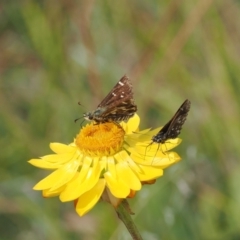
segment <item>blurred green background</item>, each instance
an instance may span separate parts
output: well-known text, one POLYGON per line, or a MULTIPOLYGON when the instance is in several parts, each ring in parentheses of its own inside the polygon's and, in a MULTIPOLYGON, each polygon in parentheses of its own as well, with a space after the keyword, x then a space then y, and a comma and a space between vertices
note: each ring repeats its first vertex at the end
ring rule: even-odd
POLYGON ((65 1, 47 1, 26 0, 22 1, 4 1, 0 3, 0 166, 0 240, 32 240, 69 239, 98 240, 131 239, 111 206, 101 202, 95 208, 82 218, 76 214, 72 203, 61 203, 58 198, 43 199, 40 192, 31 190, 33 186, 48 173, 29 164, 27 160, 51 153, 49 146, 50 142, 70 143, 79 131, 80 123, 75 124, 74 120, 88 110, 93 110, 102 99, 121 77, 126 74, 132 79, 136 101, 141 119, 141 129, 160 126, 166 123, 186 98, 190 99, 192 103, 191 111, 181 133, 182 143, 177 149, 182 158, 181 162, 166 170, 164 176, 153 185, 145 186, 130 203, 132 209, 135 213, 134 219, 144 239, 153 240, 161 239, 166 240, 192 239, 190 240, 240 240, 240 166, 239 162, 240 108, 240 1, 234 0, 223 1, 203 0, 195 1, 185 0, 159 1, 155 0, 145 1, 65 1))

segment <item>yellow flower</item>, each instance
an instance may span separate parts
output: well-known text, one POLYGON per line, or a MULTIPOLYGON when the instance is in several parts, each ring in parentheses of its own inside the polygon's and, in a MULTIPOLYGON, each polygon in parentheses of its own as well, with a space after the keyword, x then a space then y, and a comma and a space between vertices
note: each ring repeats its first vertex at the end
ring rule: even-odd
POLYGON ((51 143, 50 148, 56 154, 47 155, 38 159, 32 159, 28 162, 37 167, 50 170, 54 170, 51 174, 39 182, 34 186, 34 190, 42 190, 44 197, 49 197, 58 196, 62 202, 70 201, 74 201, 77 213, 81 216, 90 211, 101 198, 109 202, 116 207, 125 198, 134 196, 136 192, 140 190, 143 184, 148 183, 152 183, 163 174, 163 169, 180 160, 180 157, 174 152, 167 151, 176 146, 180 143, 180 139, 170 140, 163 144, 151 144, 151 137, 159 131, 159 129, 138 131, 140 120, 137 114, 126 123, 122 122, 121 124, 109 123, 96 124, 91 123, 82 128, 73 143, 67 145, 59 143, 51 143))

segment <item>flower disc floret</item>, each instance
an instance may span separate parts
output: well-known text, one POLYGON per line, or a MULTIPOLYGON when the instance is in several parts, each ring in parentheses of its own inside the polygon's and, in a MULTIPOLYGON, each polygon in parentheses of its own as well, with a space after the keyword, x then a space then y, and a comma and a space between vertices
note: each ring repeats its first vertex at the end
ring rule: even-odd
POLYGON ((122 146, 124 139, 125 132, 121 126, 117 124, 113 123, 104 123, 102 124, 90 124, 84 127, 77 136, 75 142, 81 152, 87 155, 94 156, 108 156, 112 155, 120 150, 122 146))

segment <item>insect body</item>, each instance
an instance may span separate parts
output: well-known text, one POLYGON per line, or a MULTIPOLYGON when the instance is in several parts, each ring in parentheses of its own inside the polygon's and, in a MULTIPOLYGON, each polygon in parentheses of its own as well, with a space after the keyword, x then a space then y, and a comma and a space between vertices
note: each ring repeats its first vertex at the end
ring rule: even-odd
POLYGON ((187 117, 188 113, 190 109, 191 102, 189 100, 185 100, 184 102, 177 111, 170 121, 166 124, 163 127, 157 134, 152 137, 152 143, 163 143, 167 141, 165 140, 171 139, 175 139, 179 135, 183 125, 187 117))
POLYGON ((137 106, 134 103, 132 87, 132 85, 129 78, 125 75, 118 82, 98 106, 96 110, 91 112, 84 113, 83 117, 87 120, 92 120, 96 122, 96 123, 113 122, 118 122, 122 121, 127 120, 133 116, 137 110, 137 106))

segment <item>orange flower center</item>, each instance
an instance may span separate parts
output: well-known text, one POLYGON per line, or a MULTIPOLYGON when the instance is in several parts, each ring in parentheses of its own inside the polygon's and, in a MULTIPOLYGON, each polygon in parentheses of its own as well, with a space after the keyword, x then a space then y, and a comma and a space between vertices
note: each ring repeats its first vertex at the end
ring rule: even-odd
POLYGON ((103 123, 101 124, 89 124, 85 126, 85 127, 81 129, 75 140, 75 142, 78 147, 84 154, 92 156, 107 156, 112 155, 119 151, 121 149, 124 139, 125 132, 121 126, 117 124, 113 123, 103 123))

